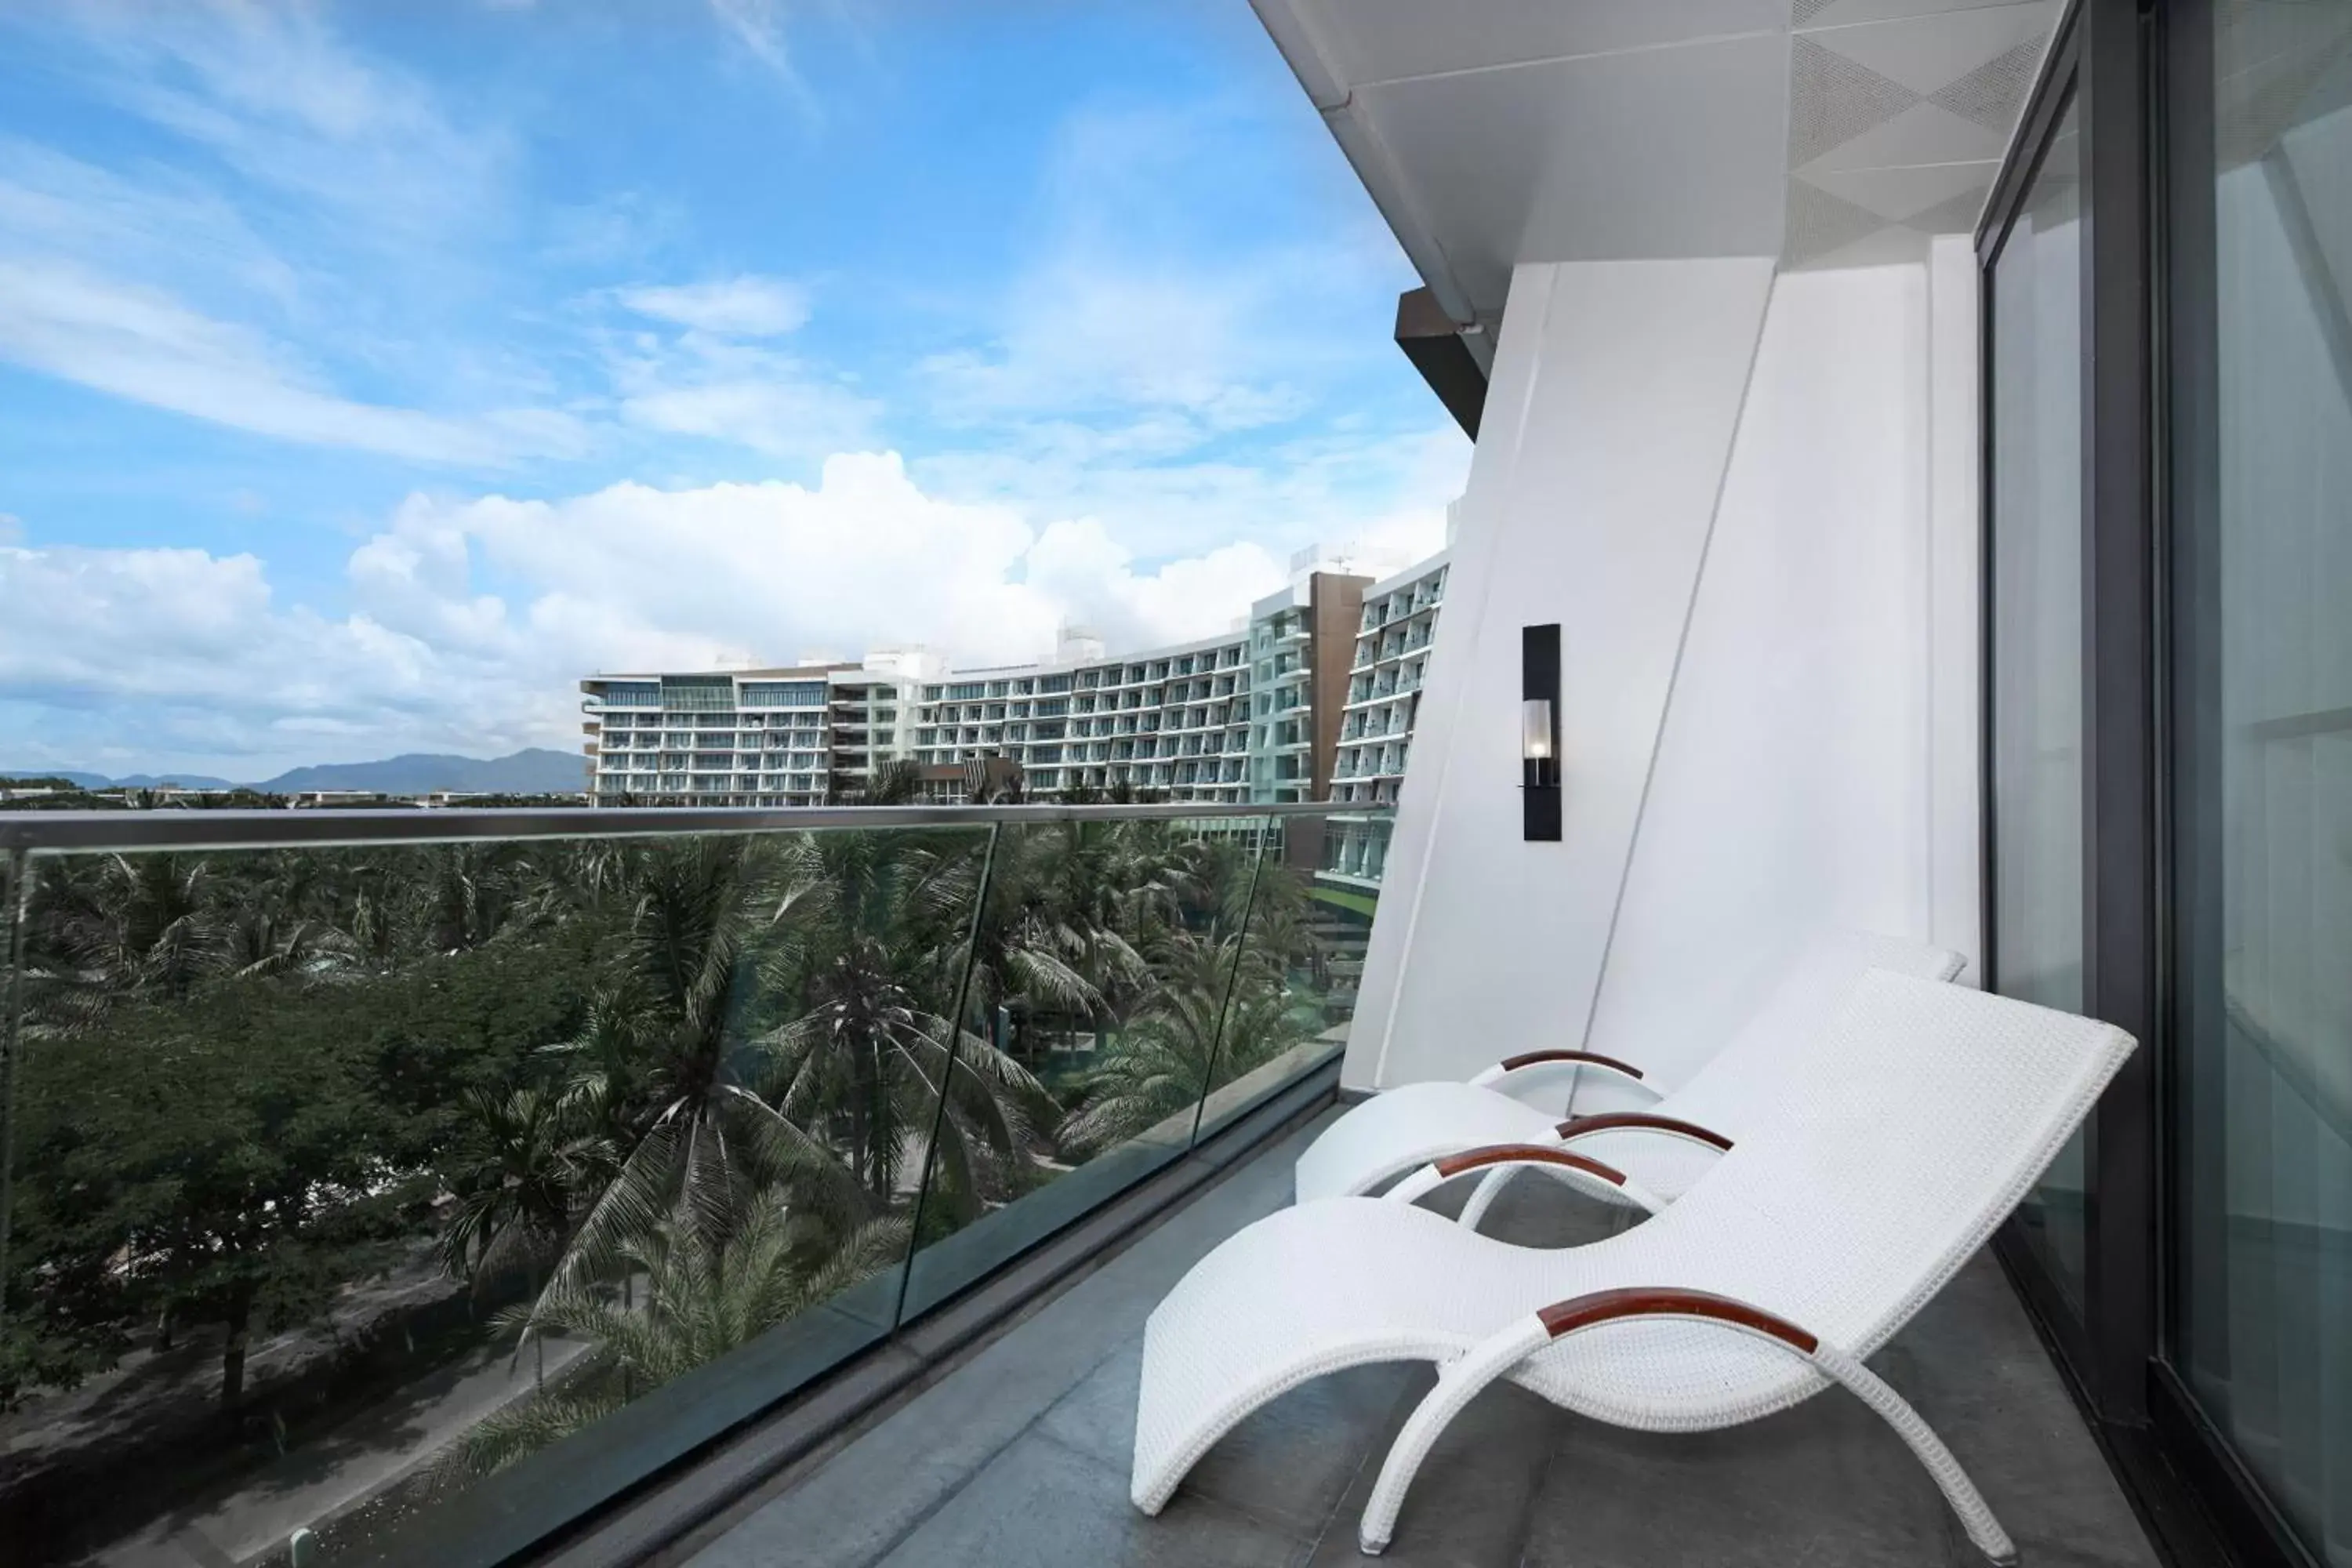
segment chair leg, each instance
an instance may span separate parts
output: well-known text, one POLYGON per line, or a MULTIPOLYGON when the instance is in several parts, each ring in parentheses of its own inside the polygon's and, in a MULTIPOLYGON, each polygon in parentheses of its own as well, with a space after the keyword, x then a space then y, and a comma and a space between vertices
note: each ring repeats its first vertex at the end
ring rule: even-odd
POLYGON ((1405 1491, 1438 1436, 1463 1408, 1492 1382, 1551 1340, 1540 1320, 1531 1317, 1515 1329, 1498 1333, 1440 1369, 1437 1384, 1408 1417, 1387 1456, 1363 1512, 1359 1533, 1360 1549, 1365 1555, 1378 1555, 1390 1542, 1405 1491))
POLYGON ((2008 1568, 2020 1561, 2017 1548, 1954 1456, 1916 1412, 1888 1385, 1858 1361, 1825 1342, 1817 1348, 1811 1359, 1823 1372, 1853 1392, 1885 1421, 1922 1463, 1961 1522, 1974 1545, 1993 1563, 2008 1568))
MULTIPOLYGON (((1552 1332, 1540 1318, 1531 1318, 1496 1334, 1441 1368, 1437 1384, 1406 1420, 1385 1460, 1365 1508, 1360 1528, 1360 1549, 1367 1555, 1379 1555, 1391 1538, 1405 1493, 1437 1437, 1471 1400, 1521 1361, 1552 1342, 1552 1332)), ((1790 1348, 1777 1339, 1759 1336, 1810 1361, 1822 1373, 1847 1388, 1884 1419, 1923 1464, 1979 1552, 2000 1568, 2011 1568, 2019 1562, 2018 1550, 1954 1456, 1911 1406, 1858 1360, 1826 1343, 1817 1343, 1810 1353, 1790 1348)))
POLYGON ((1517 1172, 1517 1166, 1504 1165, 1492 1168, 1479 1180, 1457 1216, 1457 1223, 1465 1229, 1476 1230, 1487 1210, 1497 1198, 1517 1172))

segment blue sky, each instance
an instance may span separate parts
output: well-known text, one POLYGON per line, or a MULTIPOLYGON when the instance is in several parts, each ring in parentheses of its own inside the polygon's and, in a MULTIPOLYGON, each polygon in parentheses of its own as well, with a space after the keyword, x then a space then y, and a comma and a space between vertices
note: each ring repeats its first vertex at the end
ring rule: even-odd
POLYGON ((576 677, 590 670, 832 653, 922 640, 969 662, 1039 656, 1066 619, 1129 647, 1213 632, 1280 582, 1292 549, 1347 542, 1376 571, 1435 549, 1468 452, 1386 337, 1409 268, 1244 0, 353 0, 346 5, 0 3, 0 766, 194 770, 259 778, 299 762, 577 742, 576 677))

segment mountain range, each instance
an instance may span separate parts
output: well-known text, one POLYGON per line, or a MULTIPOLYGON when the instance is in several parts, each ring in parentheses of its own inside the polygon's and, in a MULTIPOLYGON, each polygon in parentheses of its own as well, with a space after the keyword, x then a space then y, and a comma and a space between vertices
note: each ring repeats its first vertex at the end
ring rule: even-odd
MULTIPOLYGON (((580 754, 528 747, 509 755, 485 760, 452 754, 408 753, 372 762, 301 766, 247 786, 265 793, 286 794, 320 790, 363 791, 393 795, 420 795, 435 791, 523 795, 578 793, 584 787, 584 760, 580 754)), ((181 773, 108 775, 75 770, 31 768, 17 770, 0 769, 0 777, 61 777, 87 789, 151 787, 167 784, 199 789, 234 788, 231 781, 209 775, 181 773)))

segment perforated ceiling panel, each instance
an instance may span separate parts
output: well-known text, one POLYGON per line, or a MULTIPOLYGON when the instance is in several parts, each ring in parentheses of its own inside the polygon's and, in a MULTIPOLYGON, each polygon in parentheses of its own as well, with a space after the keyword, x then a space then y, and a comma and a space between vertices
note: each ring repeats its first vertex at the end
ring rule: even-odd
POLYGON ((1933 234, 1969 231, 1975 224, 2011 128, 2034 79, 2053 19, 2050 1, 1939 10, 1889 5, 1883 0, 1794 0, 1790 52, 1787 207, 1781 257, 1784 268, 1809 268, 1917 258, 1933 234))
POLYGON ((1515 264, 1717 255, 1777 257, 1783 267, 1805 268, 1913 259, 1925 254, 1927 236, 1971 229, 2043 55, 2060 0, 1252 0, 1416 264, 1448 310, 1496 320, 1515 264))

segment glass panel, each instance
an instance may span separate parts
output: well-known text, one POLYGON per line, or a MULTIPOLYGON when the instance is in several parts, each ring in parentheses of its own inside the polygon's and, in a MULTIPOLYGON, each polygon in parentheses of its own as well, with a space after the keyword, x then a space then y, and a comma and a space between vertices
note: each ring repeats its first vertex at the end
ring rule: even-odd
POLYGON ((910 1316, 935 1305, 1131 1184, 1183 1154, 1190 1145, 1236 958, 1265 818, 1015 824, 1003 828, 978 940, 956 1081, 936 1142, 905 1309, 910 1316))
POLYGON ((1286 817, 1276 820, 1259 870, 1242 959, 1234 977, 1200 1129, 1204 1138, 1263 1104, 1344 1051, 1378 895, 1380 858, 1369 856, 1370 874, 1339 875, 1328 869, 1357 837, 1385 846, 1389 818, 1353 814, 1334 818, 1286 817))
MULTIPOLYGON (((2082 402, 2083 304, 2080 270, 2081 206, 2074 107, 2070 101, 1992 271, 1990 537, 1993 988, 2007 994, 2076 1013, 2083 1008, 2082 402)), ((2060 1288, 2080 1307, 2084 1261, 2084 1163, 2079 1133, 2021 1205, 2019 1217, 2060 1288)))
POLYGON ((2192 1393, 2317 1561, 2352 1563, 2352 3, 2219 7, 2210 60, 2211 120, 2181 122, 2170 258, 2179 287, 2174 398, 2176 975, 2179 1066, 2175 1355, 2192 1393))
POLYGON ((12 1564, 100 1553, 244 1562, 318 1521, 325 1561, 412 1527, 456 1529, 455 1520, 558 1521, 581 1505, 577 1443, 637 1472, 759 1409, 887 1331, 907 1256, 932 1023, 953 1009, 986 828, 35 858, 1 1388, 12 1564))

